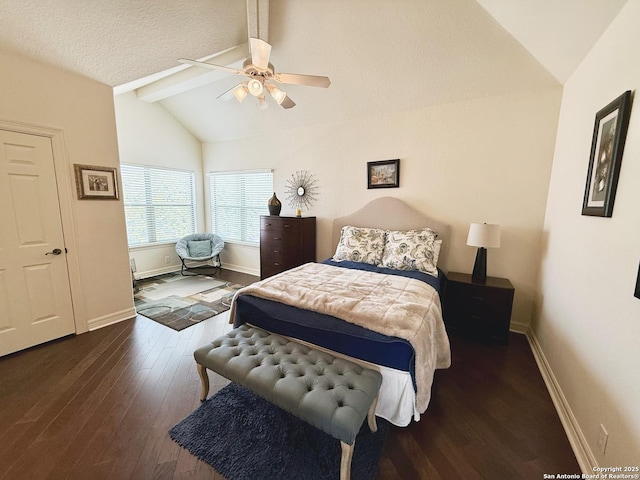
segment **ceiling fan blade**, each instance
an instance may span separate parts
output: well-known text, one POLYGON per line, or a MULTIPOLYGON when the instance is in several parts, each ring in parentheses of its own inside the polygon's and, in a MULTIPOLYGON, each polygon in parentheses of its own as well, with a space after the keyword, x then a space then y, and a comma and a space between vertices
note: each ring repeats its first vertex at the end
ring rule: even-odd
POLYGON ((295 102, 287 95, 283 101, 280 104, 282 108, 287 109, 294 108, 292 107, 296 106, 295 102))
POLYGON ((300 74, 280 73, 275 73, 273 77, 275 81, 280 83, 304 85, 317 87, 328 88, 331 83, 329 78, 325 76, 320 76, 300 74))
POLYGON ((234 97, 233 92, 233 91, 237 86, 238 85, 235 86, 230 88, 216 97, 216 99, 221 100, 227 101, 234 97))
POLYGON ((271 49, 272 48, 270 44, 258 38, 250 38, 250 49, 252 64, 256 67, 260 69, 265 70, 268 68, 271 49))
POLYGON ((193 66, 203 67, 211 69, 227 71, 228 72, 239 75, 245 75, 244 71, 224 66, 212 64, 211 63, 203 62, 181 58, 177 60, 181 63, 193 66))

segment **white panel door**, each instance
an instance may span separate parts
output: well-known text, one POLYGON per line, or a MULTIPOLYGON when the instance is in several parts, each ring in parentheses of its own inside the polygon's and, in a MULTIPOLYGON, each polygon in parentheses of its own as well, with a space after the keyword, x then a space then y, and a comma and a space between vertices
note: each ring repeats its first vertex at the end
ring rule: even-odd
POLYGON ((67 335, 75 332, 70 289, 51 142, 49 138, 0 130, 0 356, 67 335))

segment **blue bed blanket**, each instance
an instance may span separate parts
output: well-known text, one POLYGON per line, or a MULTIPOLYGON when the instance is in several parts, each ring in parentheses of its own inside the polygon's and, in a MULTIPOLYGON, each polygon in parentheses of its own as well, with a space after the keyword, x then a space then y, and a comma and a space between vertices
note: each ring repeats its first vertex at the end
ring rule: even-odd
MULTIPOLYGON (((248 295, 236 296, 234 326, 249 323, 269 331, 308 342, 349 356, 410 373, 415 382, 415 354, 413 348, 408 341, 397 337, 390 337, 345 321, 335 317, 248 295)), ((321 263, 335 266, 414 278, 429 284, 439 293, 445 280, 444 274, 440 271, 438 278, 416 271, 397 271, 362 263, 350 262, 337 262, 327 260, 321 263)))

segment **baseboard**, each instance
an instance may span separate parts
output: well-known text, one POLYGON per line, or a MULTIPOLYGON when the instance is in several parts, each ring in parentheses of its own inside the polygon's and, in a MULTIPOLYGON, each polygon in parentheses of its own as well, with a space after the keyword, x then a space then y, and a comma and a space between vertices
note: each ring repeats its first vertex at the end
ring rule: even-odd
POLYGON ((89 320, 88 323, 88 327, 89 331, 91 331, 126 320, 136 317, 137 313, 134 307, 127 309, 107 315, 89 320))
POLYGON ((542 376, 553 402, 578 463, 583 473, 591 474, 598 465, 596 460, 561 388, 534 333, 529 328, 526 332, 526 336, 528 340, 533 354, 542 376))
MULTIPOLYGON (((173 265, 157 269, 141 272, 136 272, 133 277, 137 280, 139 280, 169 273, 180 272, 180 265, 173 265)), ((260 277, 260 271, 258 270, 247 268, 242 266, 225 263, 222 266, 223 269, 260 277)))
POLYGON ((515 322, 511 322, 510 325, 509 330, 512 332, 526 335, 529 330, 529 325, 524 323, 515 322))
POLYGON ((136 272, 133 277, 138 280, 170 273, 179 272, 181 267, 178 265, 169 265, 171 266, 166 266, 162 268, 141 272, 136 272))
POLYGON ((238 265, 230 264, 225 262, 222 266, 223 269, 251 275, 260 277, 260 270, 252 269, 238 265))

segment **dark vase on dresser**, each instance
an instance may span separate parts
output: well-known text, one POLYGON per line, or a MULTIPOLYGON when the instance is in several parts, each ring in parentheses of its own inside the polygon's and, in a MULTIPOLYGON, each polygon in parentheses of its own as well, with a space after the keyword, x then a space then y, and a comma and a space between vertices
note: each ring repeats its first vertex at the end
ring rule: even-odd
POLYGON ((268 203, 268 207, 270 215, 276 215, 276 216, 280 214, 282 205, 280 201, 277 197, 275 192, 274 192, 272 197, 269 199, 268 203))
POLYGON ((316 217, 260 216, 260 258, 261 280, 286 270, 308 262, 314 262, 316 258, 316 217))

